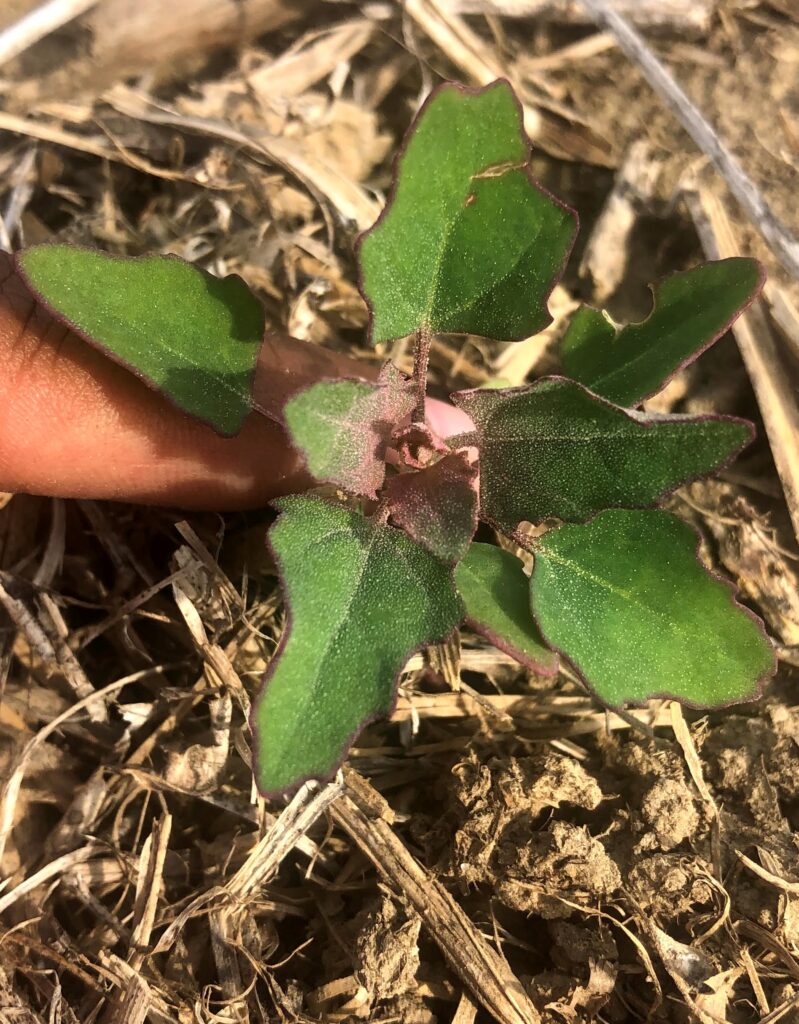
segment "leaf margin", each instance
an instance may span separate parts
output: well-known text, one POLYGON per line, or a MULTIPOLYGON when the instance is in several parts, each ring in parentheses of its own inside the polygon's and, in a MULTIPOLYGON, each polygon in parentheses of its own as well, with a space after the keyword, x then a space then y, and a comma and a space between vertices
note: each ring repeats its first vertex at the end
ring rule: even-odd
MULTIPOLYGON (((482 86, 466 86, 460 82, 445 80, 433 88, 416 111, 394 155, 391 166, 391 182, 383 208, 374 223, 356 236, 353 249, 357 270, 357 288, 367 308, 368 318, 366 345, 375 348, 374 331, 375 313, 373 304, 366 291, 361 249, 365 239, 381 226, 391 210, 396 198, 403 160, 418 123, 429 106, 439 94, 447 90, 457 91, 463 96, 478 96, 498 87, 507 86, 518 113, 520 136, 526 153, 523 170, 529 183, 555 205, 573 219, 573 231, 561 265, 552 280, 550 288, 541 298, 548 318, 533 335, 503 340, 514 343, 536 335, 547 328, 554 321, 549 312, 549 302, 556 287, 562 280, 576 245, 580 230, 580 218, 577 210, 558 197, 539 181, 532 172, 533 143, 525 128, 523 106, 511 81, 506 76, 501 76, 482 86)), ((467 337, 467 333, 452 332, 453 337, 467 337)))
MULTIPOLYGON (((260 747, 255 740, 258 728, 257 722, 259 709, 266 695, 270 681, 278 665, 279 659, 289 641, 293 627, 293 610, 285 588, 285 578, 283 564, 270 539, 271 528, 280 520, 285 511, 279 506, 287 500, 297 497, 335 507, 337 503, 315 494, 289 495, 274 499, 269 503, 278 513, 266 534, 265 545, 275 564, 284 607, 284 626, 277 644, 260 679, 258 691, 251 705, 248 721, 252 738, 252 762, 253 778, 260 796, 265 800, 276 800, 293 796, 308 782, 317 782, 323 785, 332 780, 345 763, 352 747, 365 729, 379 721, 389 721, 396 710, 399 698, 399 681, 409 660, 432 644, 447 642, 458 630, 463 620, 463 614, 453 627, 444 637, 427 641, 412 649, 391 682, 391 700, 386 711, 367 716, 345 740, 341 751, 328 775, 322 776, 312 773, 302 776, 288 786, 271 790, 262 790, 259 783, 260 747)), ((463 602, 454 583, 454 571, 451 571, 453 590, 463 612, 463 602)), ((385 529, 397 529, 385 525, 385 529)))
MULTIPOLYGON (((692 710, 709 712, 752 703, 762 698, 766 683, 775 676, 779 668, 779 660, 774 642, 768 634, 764 620, 751 609, 736 598, 740 591, 731 579, 706 564, 701 558, 702 536, 697 527, 666 509, 657 509, 671 516, 693 533, 696 541, 693 553, 695 561, 700 570, 716 582, 722 585, 733 609, 744 613, 753 623, 771 652, 771 666, 754 681, 751 696, 731 700, 712 706, 694 702, 667 692, 656 692, 641 700, 629 700, 620 705, 610 705, 594 688, 575 659, 548 639, 536 610, 532 582, 534 576, 530 577, 530 606, 533 617, 542 636, 550 647, 574 672, 587 691, 604 707, 613 710, 626 707, 645 708, 650 700, 670 700, 692 710)), ((607 511, 652 511, 652 509, 640 510, 616 510, 601 510, 584 523, 567 525, 586 525, 607 511)))
MULTIPOLYGON (((552 678, 558 675, 559 669, 559 657, 558 652, 551 648, 553 658, 551 666, 539 663, 506 640, 504 636, 494 631, 490 627, 469 615, 467 608, 463 623, 498 649, 513 659, 524 668, 540 676, 552 678)), ((456 567, 455 581, 457 590, 457 570, 462 568, 464 564, 463 559, 456 567)), ((529 578, 525 578, 528 598, 527 603, 530 607, 529 592, 529 578)), ((517 559, 520 572, 524 575, 521 559, 517 559)), ((538 628, 537 622, 533 618, 531 610, 531 618, 534 625, 538 628)), ((500 547, 497 545, 485 544, 489 547, 500 547)), ((465 609, 466 605, 465 599, 461 596, 465 609)), ((510 552, 504 552, 514 557, 510 552)), ((472 543, 484 543, 472 541, 472 543)))
MULTIPOLYGON (((742 315, 746 313, 761 296, 768 279, 768 273, 762 261, 752 257, 735 256, 712 260, 706 260, 686 270, 677 270, 664 274, 647 285, 651 300, 651 308, 643 319, 619 326, 609 320, 614 329, 614 337, 610 339, 611 345, 622 331, 630 327, 642 328, 656 315, 659 292, 667 282, 678 276, 688 274, 710 263, 726 263, 745 260, 757 268, 758 278, 754 289, 749 299, 729 318, 718 332, 687 356, 665 377, 657 388, 644 395, 630 406, 619 406, 623 408, 634 408, 661 393, 676 376, 698 359, 714 345, 729 331, 742 315)), ((572 321, 557 346, 556 350, 564 376, 569 377, 562 356, 564 342, 572 321)), ((606 310, 587 303, 580 306, 572 318, 582 310, 590 310, 605 317, 606 310)))
MULTIPOLYGON (((330 484, 352 496, 369 500, 377 500, 378 494, 385 485, 385 472, 377 485, 371 491, 346 486, 339 481, 323 480, 316 476, 310 468, 307 448, 297 442, 287 412, 290 405, 320 386, 347 383, 362 385, 371 389, 375 398, 381 390, 401 385, 412 385, 411 379, 401 380, 400 377, 392 378, 392 373, 401 374, 389 359, 384 365, 376 379, 371 379, 353 374, 331 377, 322 377, 311 381, 300 388, 289 397, 282 409, 280 423, 286 434, 293 451, 299 456, 312 479, 317 481, 318 485, 330 484)), ((385 434, 380 443, 380 447, 376 455, 376 461, 385 468, 387 451, 392 447, 394 433, 410 413, 410 408, 408 413, 401 416, 385 434)))
POLYGON ((150 390, 166 400, 170 406, 195 421, 210 427, 220 438, 227 439, 237 437, 243 429, 249 415, 254 411, 259 411, 254 396, 254 387, 257 368, 267 335, 266 312, 262 303, 241 275, 233 273, 221 278, 174 253, 148 253, 132 256, 127 256, 84 245, 50 239, 42 243, 26 246, 17 250, 12 254, 13 268, 32 298, 56 323, 61 325, 92 348, 132 375, 150 390), (208 418, 188 410, 175 399, 170 392, 156 384, 150 377, 102 343, 57 309, 32 282, 22 261, 27 252, 47 247, 65 247, 82 252, 101 256, 118 263, 144 263, 155 258, 177 262, 217 281, 235 280, 245 287, 260 309, 262 318, 261 337, 257 354, 248 376, 249 409, 238 428, 232 432, 221 430, 208 418))
MULTIPOLYGON (((729 414, 702 413, 694 415, 688 414, 682 417, 686 422, 701 423, 709 420, 736 423, 746 428, 749 437, 721 463, 709 472, 683 479, 659 494, 649 505, 641 506, 618 505, 609 508, 631 508, 639 510, 656 509, 668 498, 683 486, 696 480, 711 478, 732 464, 757 437, 756 425, 747 419, 729 414)), ((565 381, 578 387, 603 404, 623 413, 631 420, 644 427, 649 427, 656 423, 660 414, 648 413, 636 409, 619 406, 593 391, 581 383, 561 374, 549 374, 522 385, 500 390, 504 393, 523 394, 545 381, 565 381), (650 423, 641 423, 639 417, 650 416, 650 423)), ((479 519, 505 536, 509 535, 508 527, 489 516, 484 515, 481 508, 478 513, 479 519)), ((452 392, 448 397, 458 408, 462 408, 457 400, 460 395, 485 394, 487 389, 476 387, 452 392)), ((472 443, 480 450, 478 427, 475 423, 475 430, 466 435, 458 435, 457 439, 462 443, 472 443), (472 435, 476 440, 467 441, 472 435)), ((601 509, 581 522, 588 522, 606 509, 601 509)), ((487 393, 494 395, 499 392, 495 390, 487 393)), ((481 497, 484 490, 481 485, 481 497)), ((466 409, 461 410, 470 415, 466 409)))

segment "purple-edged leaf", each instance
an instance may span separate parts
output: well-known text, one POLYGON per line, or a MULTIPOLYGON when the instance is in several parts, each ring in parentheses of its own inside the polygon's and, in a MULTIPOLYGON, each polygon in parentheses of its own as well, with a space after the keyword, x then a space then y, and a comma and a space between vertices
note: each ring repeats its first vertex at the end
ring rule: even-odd
POLYGON ((396 423, 409 414, 415 405, 412 386, 391 364, 387 364, 377 384, 353 380, 320 381, 301 392, 286 402, 283 415, 293 443, 303 453, 310 471, 317 480, 334 484, 354 494, 374 498, 385 477, 385 455, 388 442, 396 423))
POLYGON ((538 541, 531 583, 532 608, 545 639, 569 661, 606 704, 617 706, 629 701, 640 702, 655 696, 671 696, 699 707, 713 707, 757 697, 760 683, 775 671, 775 655, 758 618, 735 602, 733 585, 705 569, 697 558, 698 538, 694 530, 674 516, 662 511, 610 510, 582 525, 570 525, 551 531, 538 541))
POLYGON ((688 271, 673 274, 653 287, 653 311, 645 321, 617 329, 607 317, 595 309, 584 307, 576 314, 563 340, 561 355, 565 373, 595 392, 622 406, 633 406, 660 390, 674 373, 697 357, 723 334, 759 293, 765 280, 762 268, 754 259, 732 258, 701 265, 688 271))
POLYGON ((294 496, 275 502, 281 514, 268 535, 282 579, 289 619, 279 646, 271 662, 254 713, 256 780, 263 794, 284 793, 309 778, 328 779, 341 762, 359 731, 371 720, 389 713, 394 701, 398 674, 412 653, 427 644, 443 640, 458 624, 464 612, 454 586, 451 569, 393 527, 375 524, 355 512, 317 498, 294 496))
POLYGON ((530 610, 529 581, 524 572, 522 562, 509 552, 496 546, 474 542, 455 570, 455 581, 466 610, 466 620, 469 626, 526 667, 541 674, 553 674, 557 668, 557 656, 546 646, 530 610))
POLYGON ((391 440, 391 447, 396 449, 401 464, 416 469, 422 469, 431 464, 435 459, 451 450, 449 445, 441 438, 425 423, 414 422, 396 429, 391 440))
POLYGON ((47 244, 22 251, 16 258, 23 278, 45 307, 59 320, 172 399, 177 406, 213 426, 220 434, 236 434, 253 406, 251 396, 255 367, 264 336, 264 309, 238 276, 220 279, 176 257, 154 256, 132 259, 60 244, 47 244))
POLYGON ((521 521, 539 522, 551 517, 578 522, 607 507, 650 507, 679 485, 722 467, 752 439, 752 427, 747 422, 729 417, 654 416, 622 410, 566 378, 544 378, 529 386, 504 390, 477 389, 452 395, 454 402, 468 413, 476 425, 476 441, 480 454, 480 492, 481 516, 501 528, 514 530, 521 521))
POLYGON ((576 216, 537 185, 530 175, 530 147, 522 126, 521 108, 508 82, 499 81, 474 92, 448 83, 430 95, 407 135, 388 206, 374 227, 361 238, 362 290, 371 310, 371 335, 374 342, 396 339, 424 328, 431 332, 470 333, 498 339, 519 340, 535 333, 550 322, 546 301, 566 262, 576 231, 576 216))
POLYGON ((477 527, 477 468, 470 463, 466 453, 453 453, 443 457, 437 462, 416 472, 400 474, 390 479, 385 490, 392 521, 413 539, 446 562, 456 563, 466 551, 477 527))

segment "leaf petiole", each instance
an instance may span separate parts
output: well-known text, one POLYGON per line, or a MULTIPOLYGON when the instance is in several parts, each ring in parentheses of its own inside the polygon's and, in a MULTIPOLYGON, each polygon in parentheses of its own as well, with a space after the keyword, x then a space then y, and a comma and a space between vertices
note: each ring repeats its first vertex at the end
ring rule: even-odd
POLYGON ((425 403, 427 388, 427 378, 429 359, 429 354, 432 341, 432 333, 428 323, 423 322, 416 333, 415 340, 413 377, 416 387, 416 406, 414 416, 415 422, 425 423, 425 403))
POLYGON ((375 525, 386 525, 391 514, 391 503, 385 493, 380 498, 376 508, 371 517, 371 522, 375 525))

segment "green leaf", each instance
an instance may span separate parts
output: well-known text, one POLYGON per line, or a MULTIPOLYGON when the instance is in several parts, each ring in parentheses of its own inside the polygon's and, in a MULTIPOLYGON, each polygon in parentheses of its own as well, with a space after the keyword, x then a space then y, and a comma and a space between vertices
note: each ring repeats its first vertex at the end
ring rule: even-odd
POLYGON ((424 328, 432 332, 469 333, 497 339, 519 340, 535 333, 550 322, 546 300, 563 269, 576 233, 576 216, 539 187, 530 176, 530 144, 523 132, 520 106, 508 82, 500 81, 474 92, 448 83, 432 93, 407 135, 389 205, 374 227, 361 238, 362 290, 372 313, 371 334, 374 343, 399 338, 424 328))
POLYGON ((264 794, 283 793, 309 778, 326 779, 336 770, 359 731, 371 720, 389 713, 394 700, 397 676, 410 655, 424 645, 444 639, 458 624, 463 614, 450 569, 395 528, 374 524, 359 514, 316 498, 294 496, 275 502, 281 514, 268 535, 280 569, 288 612, 287 626, 269 668, 254 714, 257 783, 264 794))
POLYGON ((762 267, 753 259, 732 258, 698 266, 692 270, 673 274, 653 287, 653 310, 647 320, 617 330, 609 319, 598 311, 585 306, 576 314, 564 338, 561 353, 563 366, 568 375, 609 400, 624 406, 636 405, 660 390, 674 373, 692 361, 725 333, 761 290, 764 279, 762 267))
POLYGON ((494 545, 474 542, 455 570, 455 581, 466 610, 466 621, 470 627, 525 666, 541 674, 553 674, 557 667, 557 657, 545 644, 531 614, 529 592, 529 582, 524 573, 522 562, 512 554, 494 545))
POLYGON ((736 418, 645 415, 618 408, 572 381, 551 376, 526 387, 495 391, 479 389, 453 394, 453 401, 467 412, 476 425, 477 444, 480 452, 480 485, 481 517, 501 528, 514 530, 522 520, 538 522, 551 517, 579 522, 606 507, 650 507, 680 485, 722 467, 752 439, 751 425, 736 418))
POLYGON ((391 364, 387 364, 377 384, 351 380, 321 381, 301 392, 287 402, 283 416, 293 442, 304 455, 310 472, 317 480, 335 484, 354 494, 374 498, 385 477, 385 453, 391 433, 397 421, 410 414, 414 405, 414 394, 411 386, 391 364))
POLYGON ((758 618, 735 602, 733 585, 706 570, 697 559, 698 536, 688 525, 664 511, 610 510, 583 525, 568 525, 547 533, 537 544, 531 591, 533 611, 547 641, 568 660, 605 703, 615 706, 656 696, 671 696, 700 707, 713 707, 756 697, 760 683, 775 671, 775 655, 758 618))
POLYGON ((393 522, 404 530, 418 543, 446 562, 454 563, 463 557, 475 532, 477 525, 477 469, 469 461, 465 453, 450 453, 431 465, 416 472, 398 474, 389 480, 385 492, 393 522))
POLYGON ((264 309, 240 277, 217 278, 177 257, 149 256, 138 259, 123 258, 61 244, 48 244, 24 250, 17 256, 20 273, 41 302, 58 319, 164 394, 183 410, 212 425, 221 435, 237 434, 252 406, 251 394, 255 368, 264 335, 264 309))

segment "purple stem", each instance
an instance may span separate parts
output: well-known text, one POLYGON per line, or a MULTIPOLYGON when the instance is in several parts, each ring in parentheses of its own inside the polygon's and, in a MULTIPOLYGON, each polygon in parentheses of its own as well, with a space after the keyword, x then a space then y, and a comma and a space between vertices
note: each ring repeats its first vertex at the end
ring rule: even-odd
POLYGON ((414 358, 414 370, 413 374, 417 389, 416 407, 414 413, 414 421, 425 423, 425 402, 427 386, 427 376, 432 333, 428 324, 423 323, 417 331, 414 358))

